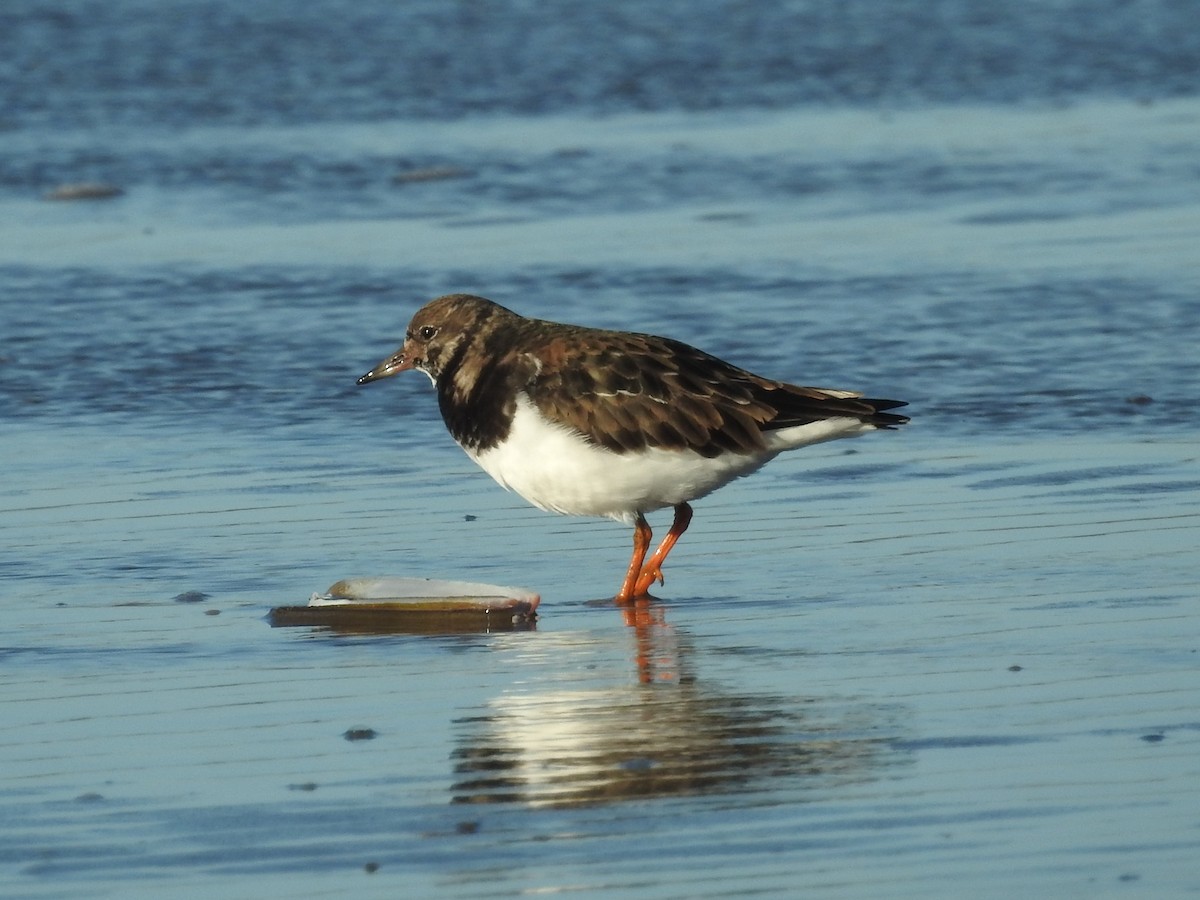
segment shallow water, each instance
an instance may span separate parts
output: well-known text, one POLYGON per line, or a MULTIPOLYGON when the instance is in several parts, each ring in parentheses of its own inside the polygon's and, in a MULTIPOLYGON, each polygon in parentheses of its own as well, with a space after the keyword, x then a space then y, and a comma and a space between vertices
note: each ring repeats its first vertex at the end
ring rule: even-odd
POLYGON ((1199 58, 1189 4, 897 4, 886 18, 875 4, 667 4, 618 3, 552 18, 520 5, 256 4, 254 14, 217 1, 174 4, 193 26, 173 29, 162 5, 16 3, 0 14, 7 97, 0 135, 0 603, 0 894, 7 896, 510 896, 537 892, 597 896, 1193 896, 1200 888, 1197 568, 1200 345, 1200 108, 1191 79, 1199 58), (445 436, 427 381, 414 376, 359 390, 353 379, 393 348, 414 308, 450 290, 477 291, 531 315, 670 334, 768 375, 909 399, 914 422, 901 432, 806 449, 702 501, 654 605, 625 614, 609 605, 631 537, 613 523, 546 516, 496 487, 445 436), (536 629, 492 634, 356 635, 269 627, 265 615, 349 575, 419 575, 529 585, 544 596, 536 629), (125 189, 115 200, 69 203, 41 199, 59 183, 96 180, 125 189))

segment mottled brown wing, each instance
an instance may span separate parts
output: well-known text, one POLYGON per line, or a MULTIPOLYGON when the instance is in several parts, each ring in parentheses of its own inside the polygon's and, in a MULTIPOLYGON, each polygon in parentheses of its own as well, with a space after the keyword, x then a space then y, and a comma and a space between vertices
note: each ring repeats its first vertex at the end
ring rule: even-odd
POLYGON ((903 404, 896 401, 861 401, 848 392, 830 392, 764 379, 678 341, 647 335, 572 329, 557 332, 542 348, 543 368, 528 386, 529 397, 544 415, 563 421, 606 448, 621 452, 655 446, 670 449, 691 449, 709 457, 725 451, 753 452, 764 448, 763 432, 833 417, 853 416, 883 427, 900 424, 905 418, 879 412, 903 404))

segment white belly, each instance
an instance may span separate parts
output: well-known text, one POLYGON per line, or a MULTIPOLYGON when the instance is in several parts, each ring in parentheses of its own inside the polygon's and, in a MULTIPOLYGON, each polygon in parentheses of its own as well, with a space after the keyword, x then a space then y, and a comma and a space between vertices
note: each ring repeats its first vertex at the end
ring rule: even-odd
POLYGON ((521 394, 507 441, 481 452, 467 451, 469 456, 504 487, 515 492, 539 508, 563 514, 609 517, 631 523, 638 512, 647 512, 699 498, 737 478, 755 471, 785 449, 875 430, 855 419, 833 419, 770 433, 768 451, 751 455, 728 453, 710 459, 692 451, 647 450, 620 454, 587 442, 577 432, 545 421, 525 396, 521 394))

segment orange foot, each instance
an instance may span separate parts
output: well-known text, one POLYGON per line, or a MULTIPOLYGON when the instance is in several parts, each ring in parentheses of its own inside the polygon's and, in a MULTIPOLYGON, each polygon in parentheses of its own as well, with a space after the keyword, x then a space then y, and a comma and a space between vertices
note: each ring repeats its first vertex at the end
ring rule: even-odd
POLYGON ((665 579, 660 567, 647 565, 640 571, 636 584, 636 592, 638 596, 647 596, 651 586, 656 583, 661 586, 665 584, 665 579))
POLYGON ((648 562, 643 563, 652 535, 644 517, 639 513, 635 526, 633 555, 622 587, 615 599, 618 604, 627 604, 638 598, 648 597, 649 588, 657 581, 661 586, 664 582, 661 566, 680 537, 686 530, 692 517, 692 508, 686 503, 680 503, 674 508, 675 516, 671 528, 648 562))

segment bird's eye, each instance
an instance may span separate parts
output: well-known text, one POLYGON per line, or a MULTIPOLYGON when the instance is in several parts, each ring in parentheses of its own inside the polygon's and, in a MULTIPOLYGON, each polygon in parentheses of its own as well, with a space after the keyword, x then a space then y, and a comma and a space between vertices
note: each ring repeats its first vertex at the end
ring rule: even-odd
POLYGON ((433 338, 437 334, 438 328, 431 326, 424 326, 419 329, 419 334, 420 338, 427 341, 433 338))

